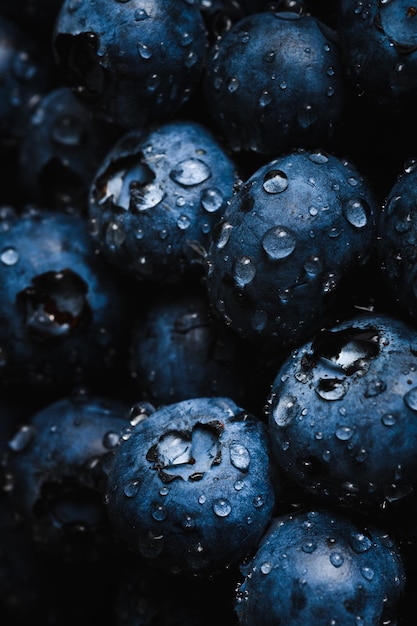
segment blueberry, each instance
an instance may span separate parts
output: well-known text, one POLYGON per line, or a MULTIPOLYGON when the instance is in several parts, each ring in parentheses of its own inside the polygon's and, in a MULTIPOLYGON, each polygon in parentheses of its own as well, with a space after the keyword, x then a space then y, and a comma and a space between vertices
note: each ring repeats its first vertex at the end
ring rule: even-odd
POLYGON ((313 339, 295 350, 279 370, 272 385, 267 404, 270 438, 274 456, 280 467, 298 484, 308 492, 328 501, 375 508, 382 505, 386 511, 391 504, 413 494, 417 473, 417 459, 415 454, 417 391, 416 331, 401 320, 387 315, 365 313, 316 334, 313 339))
POLYGON ((417 231, 417 223, 415 217, 415 191, 417 180, 417 163, 415 159, 410 159, 405 162, 402 171, 397 177, 385 199, 380 219, 378 243, 377 249, 383 280, 388 293, 399 308, 400 312, 414 325, 417 321, 417 298, 416 291, 417 249, 415 243, 417 231))
POLYGON ((198 283, 191 289, 188 283, 184 289, 164 290, 164 293, 155 294, 143 308, 143 314, 135 321, 130 346, 130 370, 136 388, 141 395, 155 405, 166 404, 197 397, 215 395, 225 395, 240 403, 245 398, 243 377, 244 367, 240 367, 243 357, 238 357, 244 350, 234 335, 212 316, 204 289, 198 283))
POLYGON ((127 405, 118 400, 81 393, 67 396, 48 405, 19 425, 10 441, 6 462, 6 469, 11 487, 8 492, 15 509, 19 514, 37 548, 57 555, 66 561, 95 560, 109 554, 113 535, 108 523, 104 497, 107 482, 106 471, 107 454, 118 444, 123 429, 129 425, 127 405))
POLYGON ((312 626, 326 624, 391 624, 395 618, 405 590, 405 572, 400 550, 392 538, 382 529, 340 511, 319 508, 276 517, 262 539, 252 560, 243 569, 244 579, 237 594, 236 607, 240 626, 274 626, 278 624, 307 625, 312 626))
POLYGON ((6 388, 18 389, 24 385, 58 394, 71 390, 75 384, 96 384, 107 376, 120 361, 126 347, 129 318, 126 298, 119 279, 111 271, 103 259, 96 255, 88 230, 86 220, 79 216, 37 209, 29 209, 21 214, 3 219, 0 237, 0 344, 1 384, 6 388))
POLYGON ((210 301, 215 312, 235 331, 246 338, 271 341, 275 338, 282 345, 291 346, 305 340, 321 325, 323 316, 330 305, 328 299, 349 270, 366 262, 374 248, 379 210, 373 191, 367 181, 351 162, 319 150, 309 151, 299 150, 293 153, 276 158, 257 170, 234 194, 215 232, 206 257, 206 285, 210 301))
POLYGON ((206 34, 202 16, 195 2, 171 0, 151 0, 144 3, 140 0, 83 0, 79 1, 65 0, 56 20, 52 43, 57 64, 69 85, 101 115, 127 129, 137 128, 151 121, 162 121, 173 115, 190 96, 193 89, 200 78, 206 53, 206 34))
POLYGON ((417 92, 416 70, 417 64, 417 9, 413 4, 405 0, 384 1, 378 0, 369 0, 365 3, 340 0, 337 27, 344 67, 357 94, 367 96, 377 105, 375 112, 380 108, 384 108, 384 113, 389 115, 401 113, 404 107, 416 102, 417 92))
POLYGON ((247 413, 228 398, 211 397, 190 399, 161 407, 139 422, 132 430, 129 437, 123 437, 114 454, 108 481, 108 505, 110 519, 118 536, 122 537, 133 553, 141 555, 153 565, 173 572, 204 573, 217 571, 240 561, 255 547, 272 516, 279 481, 272 478, 273 468, 269 459, 268 442, 263 422, 247 413))
POLYGON ((130 131, 121 138, 103 161, 94 178, 91 191, 89 207, 93 236, 106 258, 120 270, 140 280, 169 283, 177 283, 184 278, 196 273, 201 274, 202 264, 210 233, 224 211, 238 177, 235 164, 214 134, 203 125, 191 121, 179 119, 151 127, 143 131, 130 131))
POLYGON ((42 97, 34 108, 27 125, 27 129, 22 138, 19 152, 18 169, 19 182, 26 200, 53 209, 62 209, 84 213, 87 212, 89 188, 94 175, 102 160, 118 136, 115 130, 95 119, 90 110, 66 87, 59 87, 50 91, 42 97))
POLYGON ((328 149, 334 146, 343 117, 346 91, 344 74, 338 47, 333 32, 309 14, 292 11, 266 12, 243 17, 213 45, 206 66, 204 77, 204 88, 208 110, 216 126, 223 134, 234 151, 249 150, 273 156, 297 147, 314 148, 318 145, 328 149))

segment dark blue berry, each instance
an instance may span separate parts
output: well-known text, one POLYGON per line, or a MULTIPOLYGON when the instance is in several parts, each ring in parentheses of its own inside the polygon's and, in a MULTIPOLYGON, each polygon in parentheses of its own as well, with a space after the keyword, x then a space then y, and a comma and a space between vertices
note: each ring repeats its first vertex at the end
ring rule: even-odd
POLYGON ((143 555, 153 565, 175 572, 201 573, 221 570, 240 561, 255 547, 271 518, 279 482, 272 479, 272 466, 269 459, 268 442, 263 422, 247 413, 228 398, 212 397, 186 400, 159 408, 137 424, 116 449, 109 476, 108 487, 109 516, 117 533, 135 554, 143 555))
POLYGON ((329 306, 328 299, 350 269, 366 262, 374 247, 379 208, 369 184, 353 164, 348 161, 319 150, 309 151, 301 150, 275 159, 258 169, 234 194, 214 235, 206 257, 206 284, 210 301, 215 312, 235 331, 246 338, 275 340, 284 345, 293 345, 308 338, 320 324, 329 306))

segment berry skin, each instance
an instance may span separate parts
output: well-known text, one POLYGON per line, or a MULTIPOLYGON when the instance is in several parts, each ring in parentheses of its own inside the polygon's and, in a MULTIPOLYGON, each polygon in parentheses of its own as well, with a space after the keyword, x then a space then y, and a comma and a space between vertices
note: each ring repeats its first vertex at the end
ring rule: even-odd
POLYGON ((56 20, 52 41, 57 63, 70 86, 101 115, 125 129, 137 128, 152 121, 162 121, 173 115, 189 98, 194 87, 200 78, 206 53, 206 34, 202 15, 194 3, 175 0, 148 0, 145 4, 140 0, 82 0, 74 6, 73 0, 65 0, 56 20))
POLYGON ((216 571, 239 562, 255 547, 271 518, 275 503, 275 493, 280 484, 272 478, 273 469, 269 459, 268 442, 263 422, 244 411, 228 398, 212 397, 186 400, 159 408, 134 427, 129 437, 124 437, 115 451, 108 479, 108 499, 109 516, 118 536, 123 538, 132 551, 145 557, 150 564, 174 572, 199 573, 216 571))
POLYGON ((267 404, 270 440, 275 459, 283 471, 307 492, 331 502, 372 507, 374 511, 381 505, 388 511, 390 504, 412 495, 417 477, 417 457, 415 451, 415 442, 417 435, 417 382, 416 331, 401 320, 389 316, 367 313, 320 332, 309 342, 295 350, 278 372, 272 385, 267 404))
POLYGON ((357 93, 367 96, 389 115, 401 113, 410 104, 413 112, 417 97, 417 82, 416 78, 417 62, 417 7, 407 0, 396 0, 392 2, 372 0, 362 3, 353 2, 349 0, 340 0, 337 21, 337 26, 343 63, 346 72, 357 93))
POLYGON ((231 148, 236 151, 248 150, 274 156, 298 147, 314 148, 318 145, 329 150, 334 144, 344 112, 345 100, 345 80, 338 47, 334 42, 332 31, 308 14, 291 11, 261 12, 247 16, 237 22, 211 49, 204 76, 204 88, 207 105, 215 126, 222 132, 231 148))
POLYGON ((273 160, 260 168, 242 185, 232 198, 214 235, 206 259, 206 285, 212 308, 231 328, 244 337, 255 340, 274 339, 281 344, 290 346, 307 339, 322 322, 323 315, 329 308, 328 297, 349 270, 365 262, 373 250, 379 209, 371 188, 352 163, 321 151, 298 151, 273 160))
POLYGON ((405 573, 400 551, 392 538, 379 528, 340 512, 333 512, 329 509, 320 508, 285 515, 275 518, 262 539, 252 560, 242 569, 244 578, 237 595, 236 609, 240 626, 274 626, 278 624, 298 626, 321 626, 325 624, 342 624, 346 626, 361 624, 392 624, 405 591, 405 573))
POLYGON ((209 242, 209 234, 223 213, 238 178, 235 165, 222 145, 210 131, 200 124, 186 120, 178 120, 151 127, 144 131, 130 131, 121 138, 103 161, 94 178, 90 194, 89 213, 92 223, 92 234, 106 258, 120 270, 140 280, 169 283, 176 283, 196 272, 201 273, 202 259, 209 242))
POLYGON ((241 403, 244 398, 244 387, 239 358, 239 343, 234 335, 212 317, 204 290, 197 285, 191 290, 188 284, 186 289, 165 290, 150 300, 143 315, 135 321, 130 346, 130 372, 134 380, 136 389, 153 405, 167 404, 196 397, 215 395, 225 395, 241 403))
POLYGON ((91 181, 102 160, 114 142, 117 136, 113 129, 95 119, 90 110, 66 87, 59 87, 45 94, 34 108, 20 145, 18 168, 19 182, 23 189, 26 200, 51 209, 60 209, 87 213, 88 194, 91 181))
POLYGON ((386 196, 380 219, 377 251, 383 280, 388 292, 403 314, 414 326, 417 321, 417 297, 416 292, 417 248, 415 244, 417 233, 417 224, 415 206, 415 192, 417 181, 417 162, 413 159, 409 159, 404 165, 403 171, 399 175, 386 196))
POLYGON ((125 295, 119 278, 114 275, 103 259, 96 255, 87 227, 86 220, 79 216, 53 211, 29 209, 21 214, 3 219, 0 237, 0 326, 1 367, 0 380, 4 387, 16 390, 23 386, 58 394, 70 390, 77 384, 93 384, 106 377, 120 360, 127 345, 127 333, 129 321, 125 295))
POLYGON ((9 449, 6 458, 6 470, 12 487, 8 494, 37 548, 57 555, 69 562, 82 560, 93 561, 109 553, 112 537, 104 501, 104 493, 106 486, 106 476, 101 463, 118 442, 122 431, 128 426, 128 407, 121 401, 96 396, 75 394, 54 402, 40 410, 19 426, 9 442, 9 449))

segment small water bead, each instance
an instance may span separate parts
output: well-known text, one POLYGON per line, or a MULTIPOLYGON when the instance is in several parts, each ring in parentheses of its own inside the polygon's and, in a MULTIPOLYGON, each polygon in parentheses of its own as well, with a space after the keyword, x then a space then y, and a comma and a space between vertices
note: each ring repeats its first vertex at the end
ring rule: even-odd
POLYGON ((362 533, 358 532, 353 532, 350 537, 349 540, 350 545, 353 551, 359 554, 368 551, 372 546, 372 542, 370 538, 366 535, 362 533))
POLYGON ((139 481, 137 480, 130 480, 123 488, 123 492, 126 497, 131 498, 135 497, 138 494, 139 490, 139 481))
POLYGON ((269 574, 271 572, 272 568, 272 564, 269 562, 265 562, 261 564, 260 569, 261 573, 265 575, 269 574))
POLYGON ((166 508, 165 506, 158 503, 159 504, 154 504, 152 509, 151 512, 152 517, 157 521, 164 521, 167 517, 168 513, 166 508))
POLYGON ((199 496, 198 501, 200 505, 203 505, 206 501, 207 497, 203 494, 199 496))
POLYGON ((370 208, 367 202, 363 199, 357 198, 359 199, 351 199, 343 205, 342 210, 343 214, 345 218, 350 224, 356 228, 360 229, 365 227, 368 223, 370 214, 370 208))
POLYGON ((0 255, 0 262, 7 266, 13 266, 17 263, 19 259, 19 255, 17 251, 14 247, 11 246, 4 248, 0 255))
POLYGON ((361 568, 361 573, 364 578, 369 582, 373 580, 374 576, 374 571, 372 568, 368 567, 365 567, 361 568))
POLYGON ((258 102, 260 107, 264 107, 272 103, 273 98, 269 91, 267 90, 263 90, 259 98, 258 102))
POLYGON ((375 397, 382 393, 386 390, 387 386, 385 382, 380 379, 375 379, 368 383, 368 384, 364 394, 366 398, 375 397))
POLYGON ((134 20, 137 21, 143 21, 149 18, 149 16, 146 11, 145 9, 141 8, 134 11, 134 20))
POLYGON ((288 258, 295 250, 297 243, 294 233, 289 229, 280 225, 278 225, 271 228, 263 235, 261 243, 262 247, 270 259, 275 261, 278 260, 282 260, 288 258))
POLYGON ((209 213, 213 213, 217 211, 222 207, 224 200, 223 194, 219 189, 215 188, 210 188, 204 190, 201 195, 201 204, 205 211, 209 213))
POLYGON ((333 86, 329 86, 326 91, 326 95, 330 97, 333 96, 335 91, 333 86))
POLYGON ((234 483, 234 487, 236 491, 241 491, 245 485, 244 481, 242 480, 238 480, 234 483))
POLYGON ((386 414, 384 414, 381 418, 381 420, 384 426, 391 427, 395 425, 397 421, 396 415, 389 413, 386 414))
POLYGON ((253 504, 256 509, 260 508, 264 506, 264 499, 262 495, 257 495, 253 500, 253 504))
POLYGON ((240 85, 240 84, 239 80, 235 77, 231 77, 228 82, 227 88, 230 93, 234 93, 235 92, 239 89, 240 85))
POLYGON ((256 273, 256 266, 254 262, 250 257, 245 256, 236 260, 234 266, 234 270, 233 277, 236 285, 242 288, 248 284, 252 282, 255 277, 256 273))
POLYGON ((413 411, 417 411, 417 387, 413 387, 412 389, 405 394, 403 399, 405 404, 413 411))
POLYGON ((306 273, 313 277, 318 275, 322 272, 323 268, 323 264, 318 256, 311 256, 305 261, 304 265, 304 269, 306 273))
POLYGON ((330 555, 329 559, 331 563, 334 567, 338 568, 342 566, 344 562, 344 558, 342 554, 338 552, 335 552, 330 555))
POLYGON ((184 230, 188 229, 191 223, 191 221, 189 217, 185 215, 180 215, 177 221, 177 225, 180 230, 184 230))
POLYGON ((186 57, 184 63, 187 68, 191 68, 195 65, 196 65, 198 61, 198 57, 196 53, 194 51, 190 51, 186 57))
POLYGON ((348 441, 352 438, 353 434, 353 429, 347 426, 343 426, 336 429, 335 434, 336 438, 341 441, 348 441))
POLYGON ((187 187, 194 186, 206 181, 212 174, 211 170, 205 162, 197 158, 189 158, 180 162, 176 167, 172 169, 169 175, 171 179, 179 184, 187 187))
POLYGON ((159 490, 159 494, 162 496, 167 496, 169 493, 169 488, 165 486, 164 486, 159 490))
POLYGON ((232 508, 230 503, 227 499, 221 498, 219 498, 213 501, 213 510, 216 515, 221 518, 226 517, 231 514, 232 508))
POLYGON ((84 131, 82 123, 74 116, 65 115, 60 117, 59 117, 54 121, 51 133, 52 139, 57 143, 66 146, 75 146, 80 145, 84 131))
POLYGON ((251 325, 253 329, 257 332, 262 332, 266 326, 266 325, 268 321, 268 317, 266 312, 262 310, 256 310, 253 315, 251 319, 251 325))
POLYGON ((13 57, 12 64, 12 68, 15 75, 19 80, 24 81, 30 80, 34 77, 37 72, 37 67, 29 54, 25 51, 22 51, 13 57))
POLYGON ((272 50, 267 52, 263 55, 263 58, 264 62, 268 63, 272 63, 275 59, 276 54, 275 51, 272 50))
POLYGON ((310 161, 316 164, 323 164, 328 162, 329 158, 327 154, 321 151, 316 151, 309 153, 308 157, 310 161))
POLYGON ((113 221, 109 223, 105 232, 105 243, 111 248, 117 248, 122 245, 126 238, 126 234, 123 228, 120 227, 117 223, 113 221))
POLYGON ((303 543, 302 547, 302 551, 308 554, 310 554, 314 552, 317 548, 317 544, 316 543, 312 541, 308 541, 308 542, 303 543))
POLYGON ((152 56, 152 52, 149 47, 145 44, 141 42, 137 42, 137 47, 139 55, 142 59, 147 60, 151 58, 152 56))
POLYGON ((147 75, 146 82, 149 93, 154 91, 159 87, 160 83, 160 76, 155 73, 148 76, 147 75))
POLYGON ((250 456, 249 452, 247 448, 241 444, 237 443, 232 443, 230 447, 230 460, 233 466, 240 470, 245 472, 249 469, 250 461, 250 456))
POLYGON ((120 434, 114 431, 109 431, 104 435, 103 440, 103 445, 106 449, 111 450, 115 448, 118 444, 120 439, 120 434))
POLYGON ((191 531, 195 529, 196 525, 194 518, 193 518, 189 515, 187 515, 181 524, 184 530, 189 531, 191 531))
POLYGON ((15 452, 19 452, 24 450, 30 444, 33 439, 35 434, 35 428, 31 425, 22 425, 12 439, 8 443, 8 447, 15 452))
POLYGON ((263 189, 268 193, 273 194, 280 193, 286 190, 289 184, 287 175, 282 170, 272 169, 267 172, 264 177, 263 184, 263 189))
POLYGON ((297 112, 297 119, 299 124, 301 128, 306 129, 313 125, 318 119, 318 115, 314 108, 311 105, 307 104, 297 112))
POLYGON ((318 383, 320 384, 314 388, 316 392, 322 399, 332 401, 336 401, 342 399, 345 395, 347 391, 347 387, 345 382, 337 379, 326 379, 318 383))

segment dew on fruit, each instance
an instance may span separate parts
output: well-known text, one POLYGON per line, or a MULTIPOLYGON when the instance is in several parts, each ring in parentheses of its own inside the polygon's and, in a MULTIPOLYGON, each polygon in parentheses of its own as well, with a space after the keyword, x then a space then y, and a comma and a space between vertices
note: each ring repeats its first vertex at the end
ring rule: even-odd
POLYGON ((149 92, 154 92, 159 87, 160 83, 160 77, 158 74, 154 73, 147 76, 146 81, 147 88, 149 92))
POLYGON ((272 417, 275 423, 279 427, 285 427, 289 426, 296 417, 298 413, 298 404, 296 398, 292 396, 281 396, 276 406, 272 408, 272 417))
POLYGON ((353 226, 358 229, 364 228, 368 224, 370 212, 370 208, 367 202, 363 199, 351 199, 343 204, 342 209, 343 214, 347 221, 353 226))
POLYGON ((301 547, 302 551, 308 554, 312 554, 317 548, 317 544, 313 541, 308 541, 304 543, 303 543, 301 547))
POLYGON ((334 401, 341 400, 346 394, 348 389, 345 381, 341 379, 335 378, 322 378, 318 383, 315 388, 316 393, 324 400, 334 401))
POLYGON ((213 501, 212 507, 214 512, 218 517, 223 518, 229 516, 232 510, 231 504, 227 499, 223 498, 218 498, 213 501))
POLYGON ((362 567, 360 571, 361 571, 362 576, 368 581, 370 582, 373 580, 374 576, 374 571, 372 568, 368 567, 362 567))
POLYGON ((35 428, 31 425, 22 425, 12 438, 8 443, 8 447, 15 452, 20 452, 27 448, 32 441, 35 435, 35 428))
POLYGON ((281 193, 287 189, 289 183, 287 175, 283 171, 275 169, 271 169, 265 174, 262 186, 265 191, 270 194, 274 194, 281 193))
POLYGON ((387 387, 386 383, 382 379, 377 378, 370 381, 367 386, 364 394, 366 398, 376 397, 377 396, 385 391, 387 387))
POLYGON ((197 158, 189 158, 182 161, 174 168, 170 171, 169 175, 172 180, 185 187, 195 186, 204 182, 209 179, 212 174, 210 167, 203 161, 197 158))
POLYGON ((217 237, 215 240, 215 244, 218 249, 223 249, 229 241, 233 229, 233 225, 228 222, 223 222, 220 227, 217 237))
POLYGON ((112 220, 107 226, 105 233, 105 237, 104 242, 108 245, 110 249, 116 249, 122 245, 125 240, 127 236, 125 230, 121 228, 119 224, 112 220))
POLYGON ((294 251, 297 243, 295 235, 287 228, 279 225, 268 229, 264 235, 263 235, 261 243, 264 250, 271 260, 280 260, 288 258, 294 251))
POLYGON ((267 313, 263 310, 258 309, 254 313, 251 319, 251 325, 253 329, 257 332, 262 332, 266 326, 268 319, 267 313))
POLYGON ((207 499, 205 495, 203 494, 201 494, 198 499, 198 503, 201 505, 203 505, 206 501, 207 499))
POLYGON ((123 488, 123 492, 126 497, 131 498, 135 497, 138 494, 140 485, 138 480, 131 480, 125 484, 123 488))
POLYGON ((186 230, 190 227, 191 222, 190 218, 186 215, 182 215, 178 217, 177 222, 177 226, 181 231, 186 230))
POLYGON ((385 413, 381 418, 381 420, 384 426, 391 427, 395 425, 397 421, 397 417, 394 414, 390 413, 385 413))
POLYGON ((224 200, 223 193, 219 189, 215 188, 209 188, 204 190, 201 194, 201 204, 204 210, 209 213, 213 213, 217 211, 222 207, 224 200))
POLYGON ((229 451, 231 464, 238 469, 245 472, 249 469, 250 461, 250 456, 249 452, 247 448, 241 444, 235 442, 230 445, 229 451))
POLYGON ((331 552, 329 559, 331 563, 334 567, 338 568, 342 566, 344 562, 344 558, 342 554, 338 552, 333 552, 332 554, 331 552))
POLYGON ((310 152, 308 155, 309 160, 314 163, 317 164, 322 164, 327 163, 329 159, 328 155, 324 152, 320 151, 313 151, 315 152, 310 152))
POLYGON ((314 255, 307 258, 304 264, 304 269, 309 276, 313 277, 317 276, 323 271, 323 265, 321 260, 318 256, 314 255))
POLYGON ((408 407, 409 408, 414 411, 417 411, 417 387, 414 387, 408 391, 404 396, 403 398, 404 402, 408 407))
POLYGON ((236 491, 241 491, 245 485, 244 481, 242 480, 238 480, 234 483, 234 487, 236 491))
POLYGON ((137 43, 137 48, 139 56, 143 59, 146 60, 150 59, 152 56, 152 52, 148 46, 144 43, 140 42, 137 43))
POLYGON ((254 262, 251 258, 247 256, 243 256, 235 261, 233 272, 233 277, 235 282, 237 286, 243 288, 254 280, 256 273, 256 266, 254 262))
POLYGON ((106 449, 111 450, 115 448, 118 444, 120 440, 120 434, 114 431, 109 431, 104 435, 103 440, 103 445, 106 449))
POLYGON ((260 107, 262 108, 272 103, 273 98, 271 94, 268 90, 263 90, 259 98, 258 102, 260 107))
POLYGON ((313 106, 309 104, 305 104, 297 113, 296 116, 299 124, 302 129, 307 129, 313 125, 318 119, 318 115, 313 106))
POLYGON ((267 575, 271 572, 272 568, 272 564, 269 562, 265 562, 261 564, 260 569, 261 573, 265 575, 267 575))
POLYGON ((13 57, 12 63, 12 67, 15 77, 21 81, 25 81, 29 80, 33 78, 37 72, 37 67, 31 58, 27 51, 21 51, 13 57))
POLYGON ((151 510, 151 514, 153 518, 157 521, 163 521, 167 518, 168 514, 167 508, 163 505, 158 503, 154 503, 151 510))
POLYGON ((8 266, 14 266, 19 260, 19 254, 15 247, 11 246, 4 248, 0 254, 0 260, 3 265, 8 266))
POLYGON ((82 123, 76 117, 65 115, 57 118, 54 122, 51 133, 52 139, 57 143, 64 146, 76 146, 80 144, 83 136, 84 129, 82 123))
POLYGON ((134 11, 134 20, 137 21, 143 21, 149 18, 149 16, 145 9, 141 8, 134 11))
POLYGON ((240 84, 239 80, 235 77, 231 77, 228 82, 227 87, 227 88, 230 93, 234 93, 235 92, 239 89, 240 85, 240 84))

